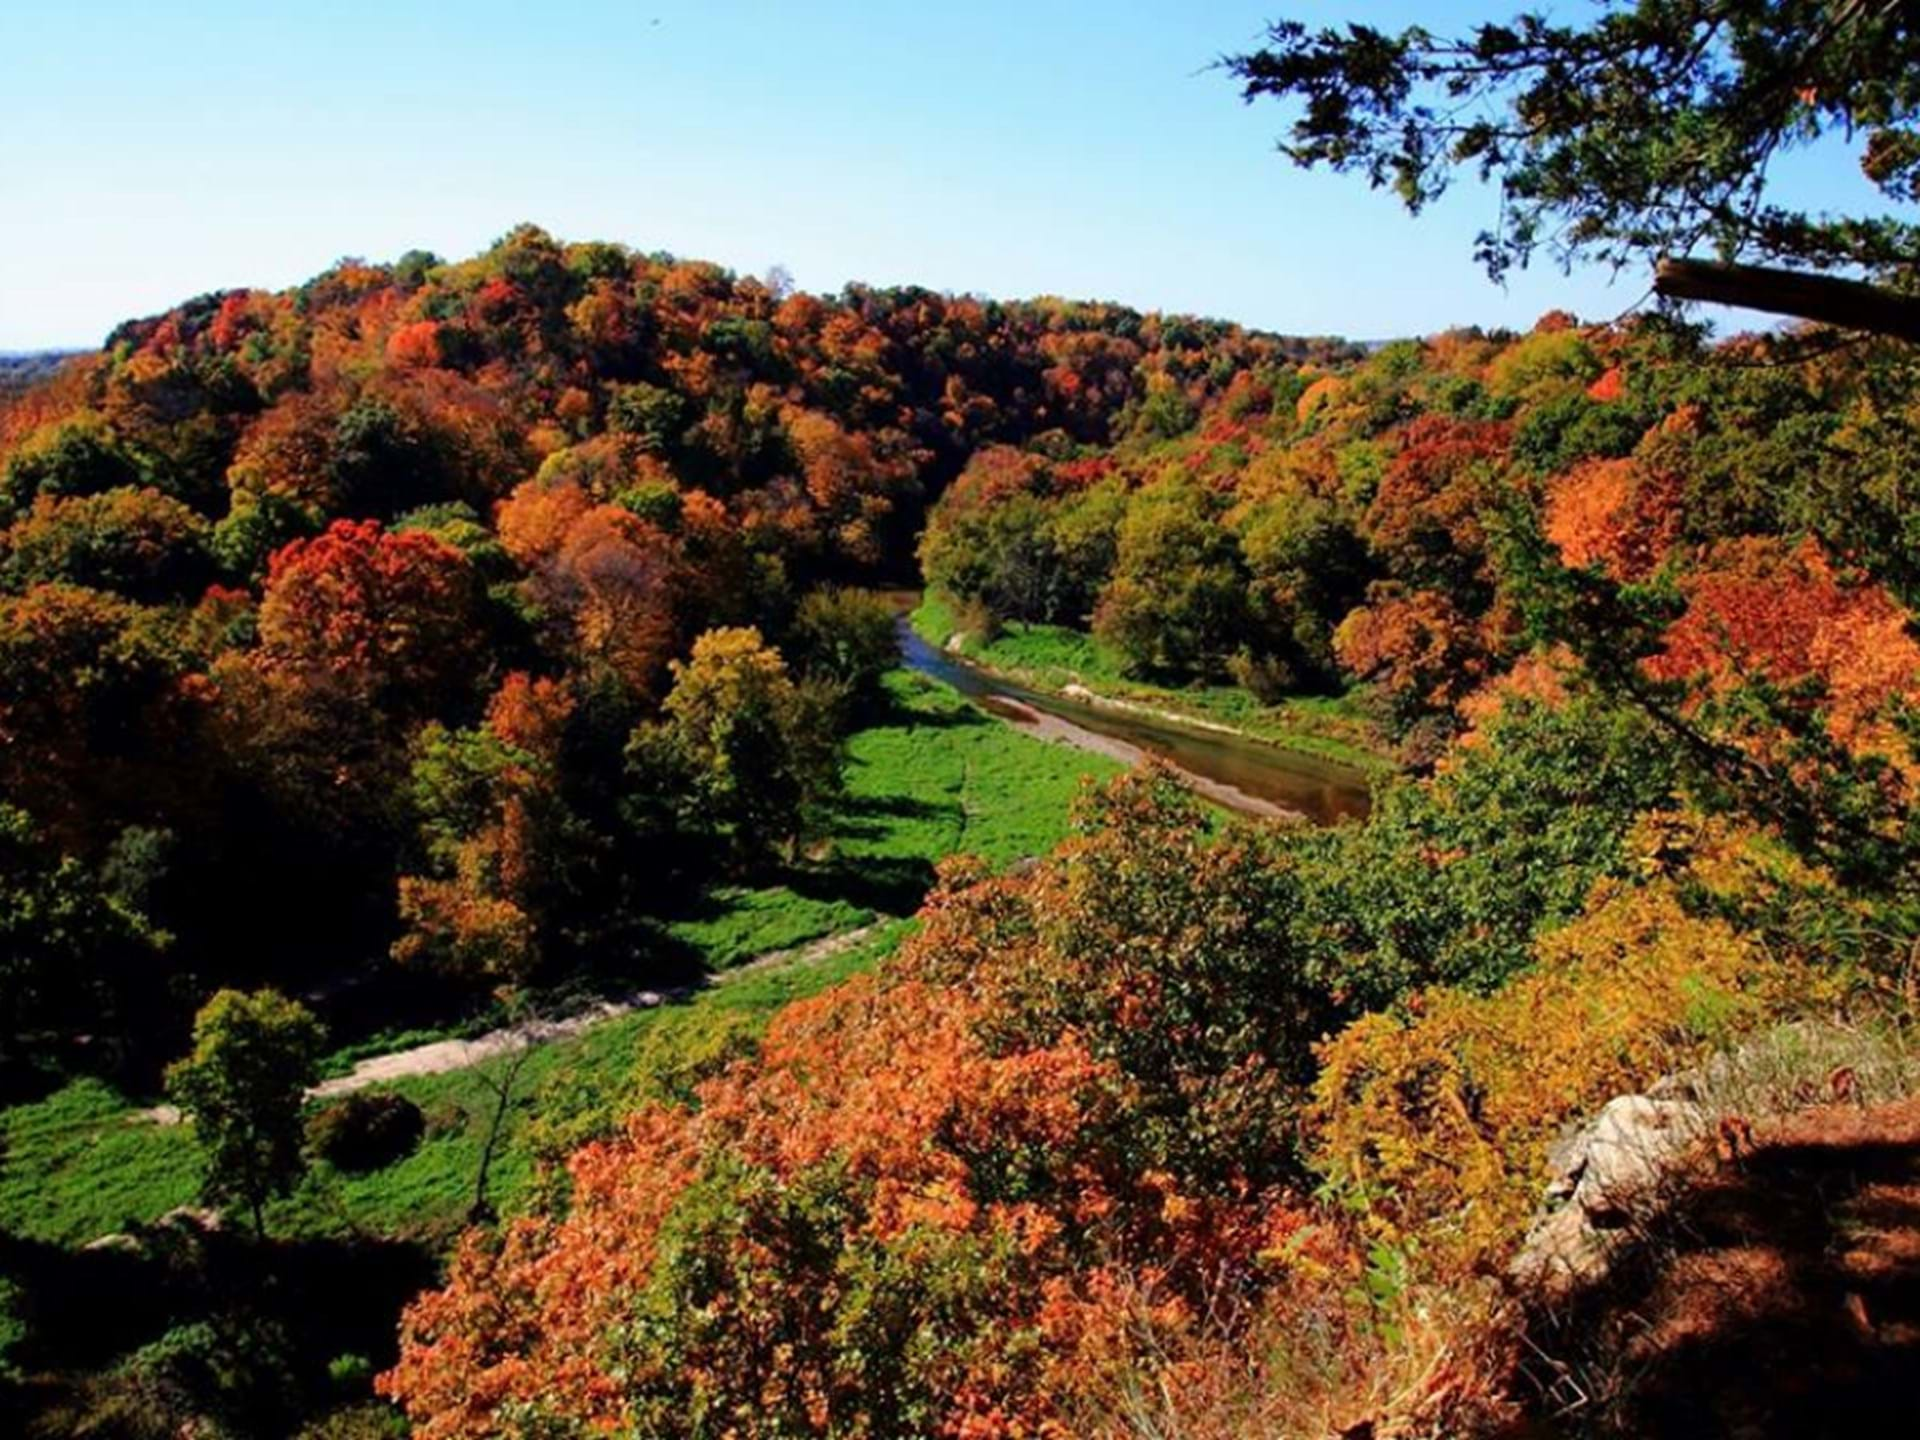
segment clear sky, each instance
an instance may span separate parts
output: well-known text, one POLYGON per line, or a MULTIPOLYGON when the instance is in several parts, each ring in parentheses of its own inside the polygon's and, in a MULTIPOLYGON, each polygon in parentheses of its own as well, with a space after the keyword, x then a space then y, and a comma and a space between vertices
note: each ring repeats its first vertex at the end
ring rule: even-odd
MULTIPOLYGON (((1549 307, 1606 319, 1641 299, 1646 277, 1537 270, 1496 289, 1470 261, 1471 236, 1491 217, 1490 195, 1473 186, 1417 221, 1356 179, 1299 172, 1271 150, 1285 117, 1272 102, 1249 108, 1211 60, 1251 43, 1274 14, 1444 26, 1511 11, 1513 3, 1300 0, 853 4, 829 0, 558 0, 443 4, 202 0, 0 0, 0 92, 9 137, 0 166, 0 349, 96 344, 115 323, 211 289, 296 284, 345 254, 387 260, 414 246, 463 258, 524 219, 567 239, 603 239, 717 261, 746 273, 782 264, 806 290, 907 282, 1009 298, 1048 293, 1217 315, 1276 330, 1377 338, 1470 323, 1525 325, 1549 307)), ((1799 158, 1785 176, 1841 203, 1865 190, 1844 157, 1828 150, 1799 158)))

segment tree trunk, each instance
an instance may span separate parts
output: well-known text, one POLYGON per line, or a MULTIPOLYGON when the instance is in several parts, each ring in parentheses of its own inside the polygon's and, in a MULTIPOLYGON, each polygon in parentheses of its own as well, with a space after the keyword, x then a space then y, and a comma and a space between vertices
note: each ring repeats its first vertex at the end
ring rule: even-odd
POLYGON ((1868 283, 1775 268, 1666 257, 1656 265, 1654 289, 1662 297, 1747 308, 1920 343, 1920 298, 1868 283))
POLYGON ((502 1085, 497 1093, 497 1104, 482 1151, 476 1175, 474 1198, 468 1214, 469 1223, 478 1224, 490 1223, 495 1215, 488 1199, 488 1190, 491 1164, 504 1123, 510 1097, 510 1082, 502 1085))
MULTIPOLYGON (((497 1217, 488 1197, 490 1170, 504 1127, 519 1072, 531 1054, 534 1037, 528 1036, 522 1046, 511 1053, 496 1082, 485 1080, 494 1091, 497 1102, 483 1147, 476 1175, 474 1199, 469 1211, 469 1222, 475 1224, 489 1224, 497 1217)), ((524 1020, 522 1024, 531 1024, 532 1020, 524 1020)))

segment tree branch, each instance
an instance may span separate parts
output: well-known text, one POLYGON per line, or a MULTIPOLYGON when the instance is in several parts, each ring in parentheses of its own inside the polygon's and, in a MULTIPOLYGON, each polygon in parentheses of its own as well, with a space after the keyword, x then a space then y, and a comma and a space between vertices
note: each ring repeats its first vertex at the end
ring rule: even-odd
POLYGON ((1668 257, 1657 263, 1653 289, 1663 298, 1714 303, 1800 318, 1920 343, 1920 299, 1872 284, 1775 268, 1668 257))

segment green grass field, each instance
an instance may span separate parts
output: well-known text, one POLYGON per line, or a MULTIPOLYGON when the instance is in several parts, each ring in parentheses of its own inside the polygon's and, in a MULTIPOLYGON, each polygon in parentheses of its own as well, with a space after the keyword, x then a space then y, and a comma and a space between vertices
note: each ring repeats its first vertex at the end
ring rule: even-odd
POLYGON ((835 841, 836 856, 847 865, 875 867, 890 861, 919 861, 968 852, 997 865, 1048 851, 1065 835, 1068 811, 1085 778, 1108 779, 1123 768, 1111 760, 1062 745, 1036 740, 981 712, 945 686, 918 674, 898 671, 887 680, 892 706, 884 720, 856 734, 849 748, 848 799, 835 841))
MULTIPOLYGON (((846 797, 820 856, 775 887, 717 890, 670 931, 718 973, 769 950, 785 949, 916 908, 940 858, 965 851, 999 864, 1048 850, 1065 834, 1070 804, 1084 777, 1111 775, 1118 767, 1098 757, 1030 738, 978 711, 932 680, 902 672, 888 678, 888 709, 849 743, 846 797)), ((200 1162, 187 1127, 158 1125, 137 1115, 137 1102, 95 1079, 78 1079, 39 1101, 0 1112, 0 1230, 29 1239, 76 1245, 194 1200, 200 1162)), ((725 1031, 761 1028, 778 1008, 873 964, 895 947, 911 921, 887 919, 867 942, 829 958, 725 978, 680 1004, 629 1014, 533 1052, 520 1071, 489 1194, 504 1213, 526 1203, 536 1182, 533 1137, 543 1127, 562 1136, 596 1107, 616 1106, 631 1086, 639 1053, 695 1052, 725 1031)), ((504 1061, 479 1068, 394 1083, 428 1115, 428 1136, 412 1155, 371 1175, 350 1176, 317 1167, 298 1192, 269 1209, 269 1228, 287 1236, 399 1235, 439 1243, 461 1226, 496 1097, 488 1082, 504 1061)))
POLYGON ((697 950, 710 968, 724 970, 771 951, 789 949, 821 937, 857 927, 875 918, 871 909, 829 896, 809 896, 786 884, 759 888, 723 887, 704 895, 693 913, 668 925, 673 938, 697 950))
MULTIPOLYGON (((28 1239, 75 1245, 194 1201, 200 1165, 189 1127, 154 1124, 97 1079, 81 1079, 36 1103, 13 1107, 0 1116, 6 1163, 0 1167, 0 1230, 28 1239)), ((491 1199, 506 1214, 525 1203, 535 1176, 529 1124, 549 1111, 577 1111, 584 1096, 617 1097, 631 1079, 636 1052, 651 1031, 694 1045, 713 1027, 763 1026, 778 1009, 871 965, 895 947, 911 922, 895 920, 858 946, 816 962, 760 971, 712 986, 685 1002, 632 1013, 530 1052, 520 1070, 490 1183, 491 1199)), ((268 1208, 269 1229, 282 1237, 370 1234, 439 1240, 458 1228, 465 1214, 497 1095, 488 1084, 508 1063, 499 1058, 475 1069, 402 1080, 387 1087, 418 1103, 428 1116, 429 1135, 412 1154, 383 1171, 350 1176, 317 1166, 296 1193, 268 1208)))
POLYGON ((843 795, 829 831, 807 863, 793 868, 780 883, 757 888, 729 887, 711 891, 666 927, 671 938, 694 949, 710 968, 723 969, 770 950, 785 949, 865 923, 879 914, 911 914, 932 882, 935 861, 966 852, 998 865, 1049 850, 1064 835, 1070 805, 1084 778, 1108 778, 1121 768, 1102 757, 1035 740, 984 714, 935 681, 901 669, 886 677, 885 709, 849 740, 843 795))
MULTIPOLYGON (((968 635, 959 651, 967 658, 1044 692, 1077 683, 1103 696, 1132 701, 1234 729, 1278 746, 1346 764, 1370 773, 1387 768, 1384 742, 1356 696, 1295 696, 1270 706, 1236 685, 1198 685, 1176 688, 1151 684, 1127 676, 1120 658, 1090 634, 1065 627, 1011 622, 989 643, 968 635)), ((928 594, 910 616, 914 629, 929 643, 942 648, 962 627, 954 609, 940 597, 928 594)))

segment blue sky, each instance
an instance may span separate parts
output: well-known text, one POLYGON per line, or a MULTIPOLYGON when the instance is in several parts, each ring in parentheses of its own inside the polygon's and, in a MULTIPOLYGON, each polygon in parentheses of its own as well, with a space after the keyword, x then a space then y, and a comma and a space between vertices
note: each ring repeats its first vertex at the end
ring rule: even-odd
MULTIPOLYGON (((804 289, 833 290, 854 279, 1014 297, 1050 293, 1216 315, 1282 331, 1380 337, 1471 323, 1524 325, 1556 305, 1606 319, 1639 300, 1646 278, 1538 269, 1496 289, 1470 261, 1471 236, 1489 219, 1491 196, 1470 186, 1416 222, 1359 180, 1298 172, 1271 150, 1285 117, 1273 103, 1247 108, 1211 60, 1253 41, 1273 14, 1443 26, 1510 10, 1511 5, 1364 3, 981 3, 968 5, 470 0, 458 5, 0 0, 0 84, 11 136, 0 171, 0 349, 96 344, 115 323, 214 288, 292 285, 347 254, 385 260, 415 246, 461 258, 525 219, 568 239, 608 239, 717 261, 748 273, 782 263, 804 289)), ((1864 190, 1844 156, 1825 151, 1799 158, 1785 178, 1842 203, 1864 190)))

